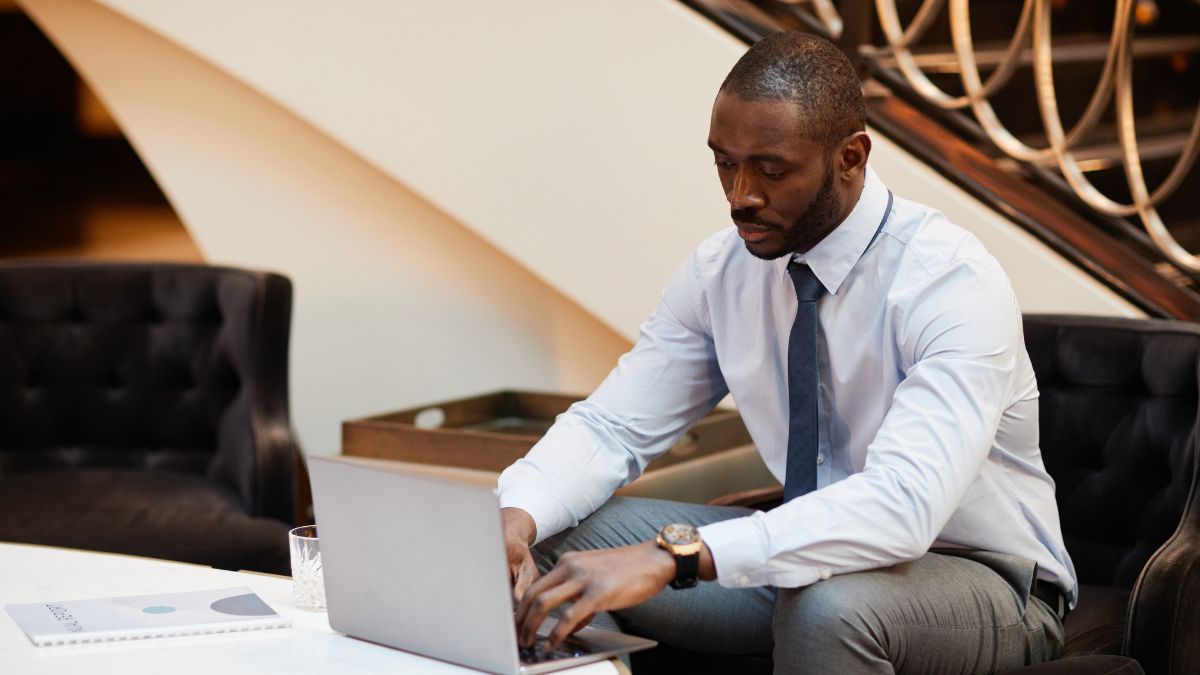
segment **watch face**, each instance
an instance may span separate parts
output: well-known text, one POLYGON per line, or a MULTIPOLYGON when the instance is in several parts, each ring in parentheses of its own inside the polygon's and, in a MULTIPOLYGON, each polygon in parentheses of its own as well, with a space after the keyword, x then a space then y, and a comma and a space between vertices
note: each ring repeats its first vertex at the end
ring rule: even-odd
POLYGON ((679 546, 693 543, 699 540, 699 535, 697 530, 694 526, 686 524, 670 524, 665 526, 660 530, 660 534, 666 543, 673 546, 679 546))

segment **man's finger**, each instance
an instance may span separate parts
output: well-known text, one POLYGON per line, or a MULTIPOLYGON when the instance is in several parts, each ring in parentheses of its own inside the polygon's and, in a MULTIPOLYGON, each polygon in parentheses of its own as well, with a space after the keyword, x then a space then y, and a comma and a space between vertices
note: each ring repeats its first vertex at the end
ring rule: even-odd
POLYGON ((527 646, 533 643, 538 629, 550 614, 558 607, 579 597, 584 589, 582 583, 575 579, 567 578, 555 585, 539 588, 538 585, 547 578, 544 577, 528 589, 520 605, 525 610, 522 614, 519 608, 517 622, 519 641, 527 646))
POLYGON ((530 588, 522 601, 522 606, 527 608, 523 616, 518 622, 518 633, 521 644, 527 646, 532 644, 536 636, 537 630, 554 609, 579 597, 583 591, 583 585, 580 581, 573 579, 567 579, 562 584, 543 589, 530 588))
POLYGON ((590 625, 596 616, 596 612, 594 611, 586 616, 580 623, 572 633, 590 625))
POLYGON ((562 569, 555 567, 546 574, 532 582, 524 591, 518 603, 515 619, 518 626, 523 625, 525 616, 529 611, 530 604, 533 598, 544 590, 560 583, 566 578, 566 574, 562 569))
POLYGON ((526 591, 538 578, 539 574, 535 565, 531 557, 527 557, 518 568, 513 586, 514 601, 519 603, 526 591))
POLYGON ((548 636, 548 649, 553 649, 569 636, 588 624, 595 615, 595 611, 588 609, 596 603, 584 595, 560 614, 559 620, 548 636))

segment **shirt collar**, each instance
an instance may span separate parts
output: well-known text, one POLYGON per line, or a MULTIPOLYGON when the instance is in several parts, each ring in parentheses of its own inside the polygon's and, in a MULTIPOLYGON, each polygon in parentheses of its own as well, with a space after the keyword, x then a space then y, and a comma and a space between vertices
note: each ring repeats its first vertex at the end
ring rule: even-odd
POLYGON ((773 261, 777 273, 786 277, 788 264, 793 258, 810 266, 818 279, 830 294, 836 294, 845 279, 866 250, 884 217, 888 202, 888 190, 876 173, 868 165, 864 178, 864 185, 856 205, 845 219, 821 241, 806 253, 787 255, 773 261))

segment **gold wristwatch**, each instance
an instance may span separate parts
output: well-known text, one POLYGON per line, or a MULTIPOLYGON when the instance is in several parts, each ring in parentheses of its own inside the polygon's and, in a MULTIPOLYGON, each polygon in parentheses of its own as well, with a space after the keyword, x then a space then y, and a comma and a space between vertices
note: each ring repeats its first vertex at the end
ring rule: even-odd
POLYGON ((666 525, 660 529, 656 539, 657 545, 667 551, 674 557, 676 565, 676 575, 669 585, 675 589, 691 588, 697 585, 700 554, 703 544, 697 529, 693 525, 675 523, 666 525))

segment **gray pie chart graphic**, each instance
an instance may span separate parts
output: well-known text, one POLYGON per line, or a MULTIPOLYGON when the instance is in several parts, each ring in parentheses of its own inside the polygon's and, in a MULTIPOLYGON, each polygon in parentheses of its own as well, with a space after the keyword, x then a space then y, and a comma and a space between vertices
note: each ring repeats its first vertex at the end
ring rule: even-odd
POLYGON ((219 613, 241 616, 266 616, 274 614, 273 610, 255 594, 245 594, 220 599, 211 604, 210 608, 219 613))

